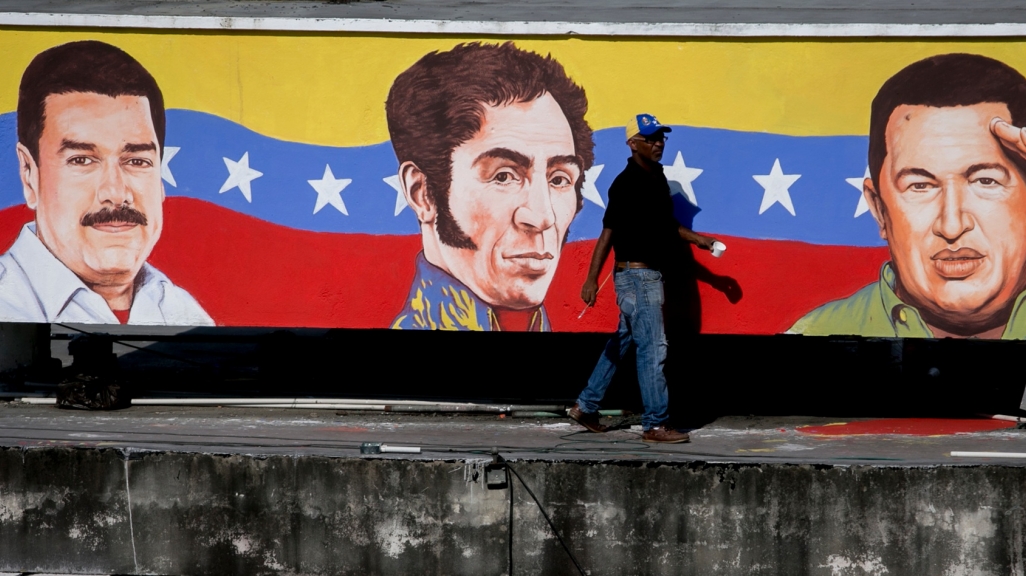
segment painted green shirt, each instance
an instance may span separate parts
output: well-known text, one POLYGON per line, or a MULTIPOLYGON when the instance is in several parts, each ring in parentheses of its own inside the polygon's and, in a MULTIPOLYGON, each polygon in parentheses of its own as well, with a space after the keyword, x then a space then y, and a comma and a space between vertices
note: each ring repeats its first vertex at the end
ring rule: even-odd
MULTIPOLYGON (((856 335, 868 337, 891 337, 934 338, 933 334, 921 317, 917 309, 901 301, 895 293, 896 276, 889 261, 882 267, 879 281, 869 285, 847 298, 827 303, 802 317, 786 333, 810 335, 856 335)), ((1022 311, 1025 292, 1017 297, 1009 320, 1000 339, 1026 339, 1026 312, 1022 311)))

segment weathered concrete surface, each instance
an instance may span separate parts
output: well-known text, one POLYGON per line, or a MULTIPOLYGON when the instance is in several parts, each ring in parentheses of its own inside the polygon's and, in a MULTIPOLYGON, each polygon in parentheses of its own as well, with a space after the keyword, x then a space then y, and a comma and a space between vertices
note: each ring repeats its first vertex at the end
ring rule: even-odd
POLYGON ((65 573, 93 573, 102 572, 131 573, 134 569, 124 460, 117 452, 110 450, 37 449, 33 450, 4 449, 0 454, 0 571, 41 571, 48 566, 65 573))
MULTIPOLYGON (((0 571, 177 574, 506 574, 508 490, 487 491, 478 460, 459 461, 232 455, 90 449, 9 447, 0 451, 0 571)), ((633 463, 564 461, 515 461, 514 466, 528 482, 590 574, 830 575, 881 574, 1023 574, 1025 468, 1012 466, 842 466, 786 464, 633 463)), ((514 538, 516 574, 570 574, 574 569, 521 485, 515 483, 514 538)))

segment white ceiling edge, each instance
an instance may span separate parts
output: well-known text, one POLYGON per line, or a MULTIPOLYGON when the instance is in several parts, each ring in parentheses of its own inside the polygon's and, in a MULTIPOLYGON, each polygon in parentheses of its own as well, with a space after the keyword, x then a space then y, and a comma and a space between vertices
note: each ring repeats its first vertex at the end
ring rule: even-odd
POLYGON ((346 18, 225 17, 205 16, 0 12, 0 26, 184 29, 258 31, 445 34, 497 35, 502 36, 656 36, 679 37, 1006 37, 1026 36, 1026 23, 960 24, 802 23, 646 23, 485 21, 346 18))

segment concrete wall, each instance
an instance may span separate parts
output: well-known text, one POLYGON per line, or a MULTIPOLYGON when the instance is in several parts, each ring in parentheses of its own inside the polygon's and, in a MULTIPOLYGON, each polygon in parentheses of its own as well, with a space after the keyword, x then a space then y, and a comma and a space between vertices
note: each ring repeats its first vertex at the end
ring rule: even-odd
MULTIPOLYGON (((0 571, 46 571, 68 573, 217 574, 506 574, 508 491, 487 491, 479 464, 470 462, 226 456, 203 454, 137 453, 128 458, 120 451, 53 448, 0 451, 0 571)), ((665 465, 521 462, 514 465, 538 495, 589 574, 831 575, 892 574, 1023 574, 1023 505, 1026 493, 1026 467, 957 467, 665 465)), ((525 491, 515 485, 514 533, 516 574, 570 574, 574 569, 525 491)))

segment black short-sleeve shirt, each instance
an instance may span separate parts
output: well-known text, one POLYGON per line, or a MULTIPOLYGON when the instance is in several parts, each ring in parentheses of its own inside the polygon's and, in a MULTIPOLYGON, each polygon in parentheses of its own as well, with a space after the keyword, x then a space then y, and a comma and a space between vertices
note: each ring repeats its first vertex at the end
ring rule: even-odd
POLYGON ((603 227, 612 230, 612 244, 617 262, 640 262, 659 269, 665 262, 667 250, 679 239, 678 229, 680 225, 673 214, 673 204, 668 183, 661 165, 657 165, 650 171, 644 169, 632 159, 628 159, 627 166, 615 179, 608 191, 608 203, 603 220, 603 227))

